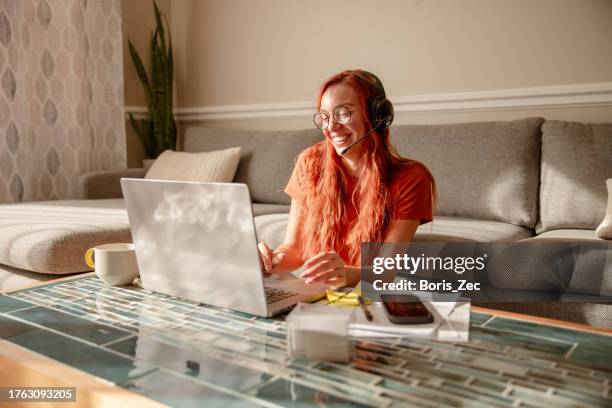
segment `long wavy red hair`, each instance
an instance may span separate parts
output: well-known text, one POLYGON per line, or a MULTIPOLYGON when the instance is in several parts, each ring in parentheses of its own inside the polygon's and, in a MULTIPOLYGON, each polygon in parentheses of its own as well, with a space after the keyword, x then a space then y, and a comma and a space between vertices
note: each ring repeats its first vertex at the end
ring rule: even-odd
MULTIPOLYGON (((303 226, 302 249, 305 260, 322 251, 338 251, 345 244, 349 249, 349 259, 344 260, 350 265, 360 265, 360 242, 382 242, 398 205, 388 191, 394 172, 412 160, 400 156, 395 147, 391 145, 389 129, 381 131, 375 131, 360 143, 361 159, 364 163, 363 169, 359 177, 352 197, 348 196, 348 175, 330 140, 326 139, 303 152, 307 164, 302 197, 307 197, 303 214, 305 218, 303 226), (358 215, 352 226, 344 226, 352 199, 357 203, 358 215)), ((330 77, 321 87, 318 96, 316 110, 320 109, 322 96, 330 86, 341 83, 350 86, 356 93, 360 107, 359 112, 368 112, 368 102, 371 98, 384 97, 384 90, 379 87, 369 73, 359 70, 347 70, 330 77)), ((364 114, 366 130, 373 126, 368 115, 364 114)))

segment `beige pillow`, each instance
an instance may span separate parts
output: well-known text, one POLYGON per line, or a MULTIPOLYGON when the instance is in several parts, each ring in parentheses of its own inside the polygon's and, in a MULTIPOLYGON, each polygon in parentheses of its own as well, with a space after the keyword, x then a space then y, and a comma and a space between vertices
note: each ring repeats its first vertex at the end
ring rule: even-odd
POLYGON ((596 233, 599 238, 605 239, 612 240, 612 178, 610 178, 606 181, 608 193, 608 197, 606 215, 604 219, 601 224, 597 227, 596 233))
POLYGON ((234 147, 216 151, 198 153, 180 152, 169 150, 164 151, 155 161, 146 174, 145 178, 150 179, 184 181, 213 182, 232 182, 237 169, 240 157, 241 147, 234 147))

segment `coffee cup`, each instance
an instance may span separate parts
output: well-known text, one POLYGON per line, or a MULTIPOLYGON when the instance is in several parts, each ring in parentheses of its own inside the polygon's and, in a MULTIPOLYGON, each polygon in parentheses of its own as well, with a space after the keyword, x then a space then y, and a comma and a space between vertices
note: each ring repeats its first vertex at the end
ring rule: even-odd
POLYGON ((114 243, 112 244, 106 244, 97 246, 88 250, 85 255, 85 262, 90 268, 95 269, 96 274, 101 280, 110 285, 117 286, 129 284, 138 276, 138 270, 135 251, 133 243, 114 243))

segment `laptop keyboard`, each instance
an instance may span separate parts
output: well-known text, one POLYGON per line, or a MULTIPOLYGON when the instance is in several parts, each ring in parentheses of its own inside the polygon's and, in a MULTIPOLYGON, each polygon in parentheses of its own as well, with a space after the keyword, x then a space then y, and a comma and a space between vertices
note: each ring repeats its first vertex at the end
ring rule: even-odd
POLYGON ((269 287, 264 287, 267 304, 269 304, 288 298, 298 294, 295 292, 287 291, 280 289, 269 287))

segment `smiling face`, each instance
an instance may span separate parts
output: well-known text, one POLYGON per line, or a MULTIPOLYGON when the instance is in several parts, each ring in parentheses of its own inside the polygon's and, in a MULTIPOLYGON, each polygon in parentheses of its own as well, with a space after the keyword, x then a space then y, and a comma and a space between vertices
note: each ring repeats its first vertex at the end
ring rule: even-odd
MULTIPOLYGON (((321 102, 320 111, 328 114, 330 118, 329 126, 323 130, 324 136, 330 140, 338 154, 343 150, 360 139, 365 133, 366 124, 364 118, 364 114, 360 105, 358 97, 354 90, 348 85, 344 83, 338 83, 328 87, 323 94, 321 98, 321 102), (337 123, 333 118, 333 112, 340 105, 348 108, 351 112, 351 117, 348 123, 344 124, 337 123)), ((359 149, 357 145, 348 152, 347 155, 355 155, 359 149)))

